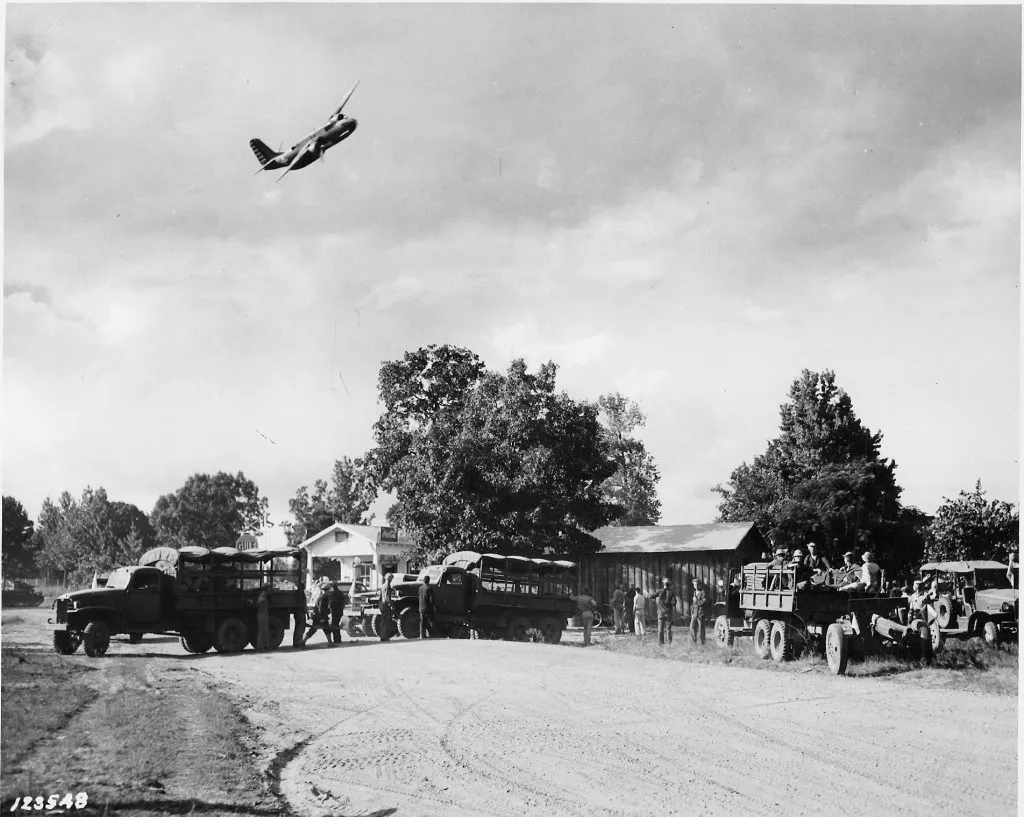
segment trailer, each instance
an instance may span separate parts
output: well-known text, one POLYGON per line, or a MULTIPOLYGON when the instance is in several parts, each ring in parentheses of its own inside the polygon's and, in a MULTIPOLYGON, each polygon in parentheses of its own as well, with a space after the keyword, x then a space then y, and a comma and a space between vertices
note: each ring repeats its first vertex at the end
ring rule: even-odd
POLYGON ((903 597, 890 597, 858 591, 839 591, 831 571, 811 581, 799 581, 796 567, 772 567, 766 563, 754 563, 733 572, 724 607, 715 622, 715 638, 722 647, 731 645, 736 637, 752 637, 755 654, 765 659, 770 657, 779 662, 796 659, 807 649, 824 655, 833 674, 845 674, 849 658, 884 652, 890 652, 931 664, 932 646, 930 630, 924 621, 907 621, 908 600, 903 597))

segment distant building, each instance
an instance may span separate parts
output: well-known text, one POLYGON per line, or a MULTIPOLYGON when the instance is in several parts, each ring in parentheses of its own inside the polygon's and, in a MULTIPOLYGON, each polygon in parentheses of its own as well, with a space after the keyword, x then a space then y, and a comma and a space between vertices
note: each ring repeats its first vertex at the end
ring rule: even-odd
POLYGON ((697 577, 705 582, 710 605, 724 598, 717 584, 720 579, 726 587, 730 581, 729 570, 750 562, 761 560, 769 548, 767 541, 751 522, 692 525, 605 527, 591 533, 602 542, 603 549, 596 554, 581 560, 581 585, 590 587, 598 602, 609 604, 615 585, 624 583, 629 587, 641 587, 646 594, 661 587, 663 577, 671 578, 678 601, 677 615, 688 616, 693 593, 692 580, 697 577))
POLYGON ((311 585, 316 574, 327 575, 346 584, 356 580, 373 589, 379 588, 384 573, 408 573, 408 553, 414 545, 398 529, 385 526, 370 526, 336 523, 298 544, 308 552, 307 572, 307 585, 311 585))

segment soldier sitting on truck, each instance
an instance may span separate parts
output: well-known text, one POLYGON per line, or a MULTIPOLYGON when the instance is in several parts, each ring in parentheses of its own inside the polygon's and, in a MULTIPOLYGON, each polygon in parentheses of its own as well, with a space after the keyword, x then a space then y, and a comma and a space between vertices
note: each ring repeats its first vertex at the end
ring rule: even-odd
POLYGON ((781 589, 782 583, 782 576, 781 572, 771 572, 774 571, 780 571, 787 566, 787 562, 788 550, 783 547, 776 547, 774 559, 768 564, 770 578, 767 590, 777 590, 781 589))
POLYGON ((807 546, 809 553, 803 560, 804 565, 811 570, 814 575, 821 575, 831 567, 827 558, 819 552, 817 543, 810 541, 807 546))
POLYGON ((850 592, 856 591, 878 592, 880 588, 881 569, 873 560, 874 554, 870 551, 865 551, 862 557, 864 563, 861 569, 859 579, 847 583, 838 589, 850 592))
POLYGON ((797 548, 794 552, 792 561, 789 566, 795 570, 795 590, 804 590, 809 589, 812 571, 805 563, 803 550, 797 548))

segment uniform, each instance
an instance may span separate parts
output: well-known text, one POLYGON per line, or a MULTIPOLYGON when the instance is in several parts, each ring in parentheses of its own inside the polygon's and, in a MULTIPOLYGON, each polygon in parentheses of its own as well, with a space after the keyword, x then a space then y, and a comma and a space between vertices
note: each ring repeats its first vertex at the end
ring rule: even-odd
POLYGON ((393 623, 393 610, 394 590, 390 581, 386 579, 380 591, 380 611, 381 615, 380 624, 380 641, 385 642, 390 640, 393 623))
POLYGON ((706 591, 702 588, 695 589, 691 607, 691 622, 690 627, 691 639, 695 644, 699 640, 701 644, 706 644, 706 620, 707 600, 706 591))
POLYGON ((668 643, 672 643, 672 629, 673 623, 672 618, 676 604, 676 597, 670 585, 666 585, 662 590, 655 594, 655 600, 657 605, 659 644, 664 644, 667 636, 668 643))
POLYGON ((269 649, 270 644, 269 627, 269 595, 266 589, 262 589, 259 594, 256 601, 257 637, 256 649, 261 650, 269 649))
POLYGON ((646 619, 646 598, 638 589, 633 599, 634 615, 634 623, 635 633, 641 637, 645 637, 646 633, 645 621, 646 619))
POLYGON ((420 636, 424 638, 430 637, 434 630, 434 599, 433 588, 429 583, 425 582, 420 585, 418 592, 419 600, 420 636))
POLYGON ((323 631, 330 643, 330 627, 329 623, 330 611, 330 593, 325 591, 317 599, 315 605, 311 624, 303 640, 303 645, 319 630, 323 631))
POLYGON ((615 631, 616 634, 622 634, 623 630, 623 619, 625 595, 620 587, 616 587, 612 597, 612 603, 615 631))
POLYGON ((341 621, 344 611, 344 596, 339 587, 335 586, 333 591, 330 595, 329 607, 330 611, 331 631, 334 643, 337 644, 341 642, 341 621))
POLYGON ((591 633, 593 621, 593 613, 596 606, 596 601, 585 592, 577 596, 571 596, 572 600, 576 601, 578 606, 578 614, 582 621, 583 627, 584 646, 591 644, 591 633))

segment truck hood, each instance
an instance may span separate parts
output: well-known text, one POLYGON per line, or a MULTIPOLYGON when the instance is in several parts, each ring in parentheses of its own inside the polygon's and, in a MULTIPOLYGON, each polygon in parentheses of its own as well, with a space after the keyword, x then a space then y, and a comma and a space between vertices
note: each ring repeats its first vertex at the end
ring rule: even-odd
POLYGON ((85 590, 66 593, 58 597, 58 601, 64 600, 74 602, 80 607, 93 606, 113 606, 116 599, 124 594, 124 590, 114 589, 99 589, 95 590, 85 590))
POLYGON ((977 591, 976 596, 976 602, 979 607, 983 605, 989 608, 998 608, 1002 603, 1007 602, 1013 604, 1019 597, 1019 589, 1008 588, 1006 589, 996 589, 977 591))

